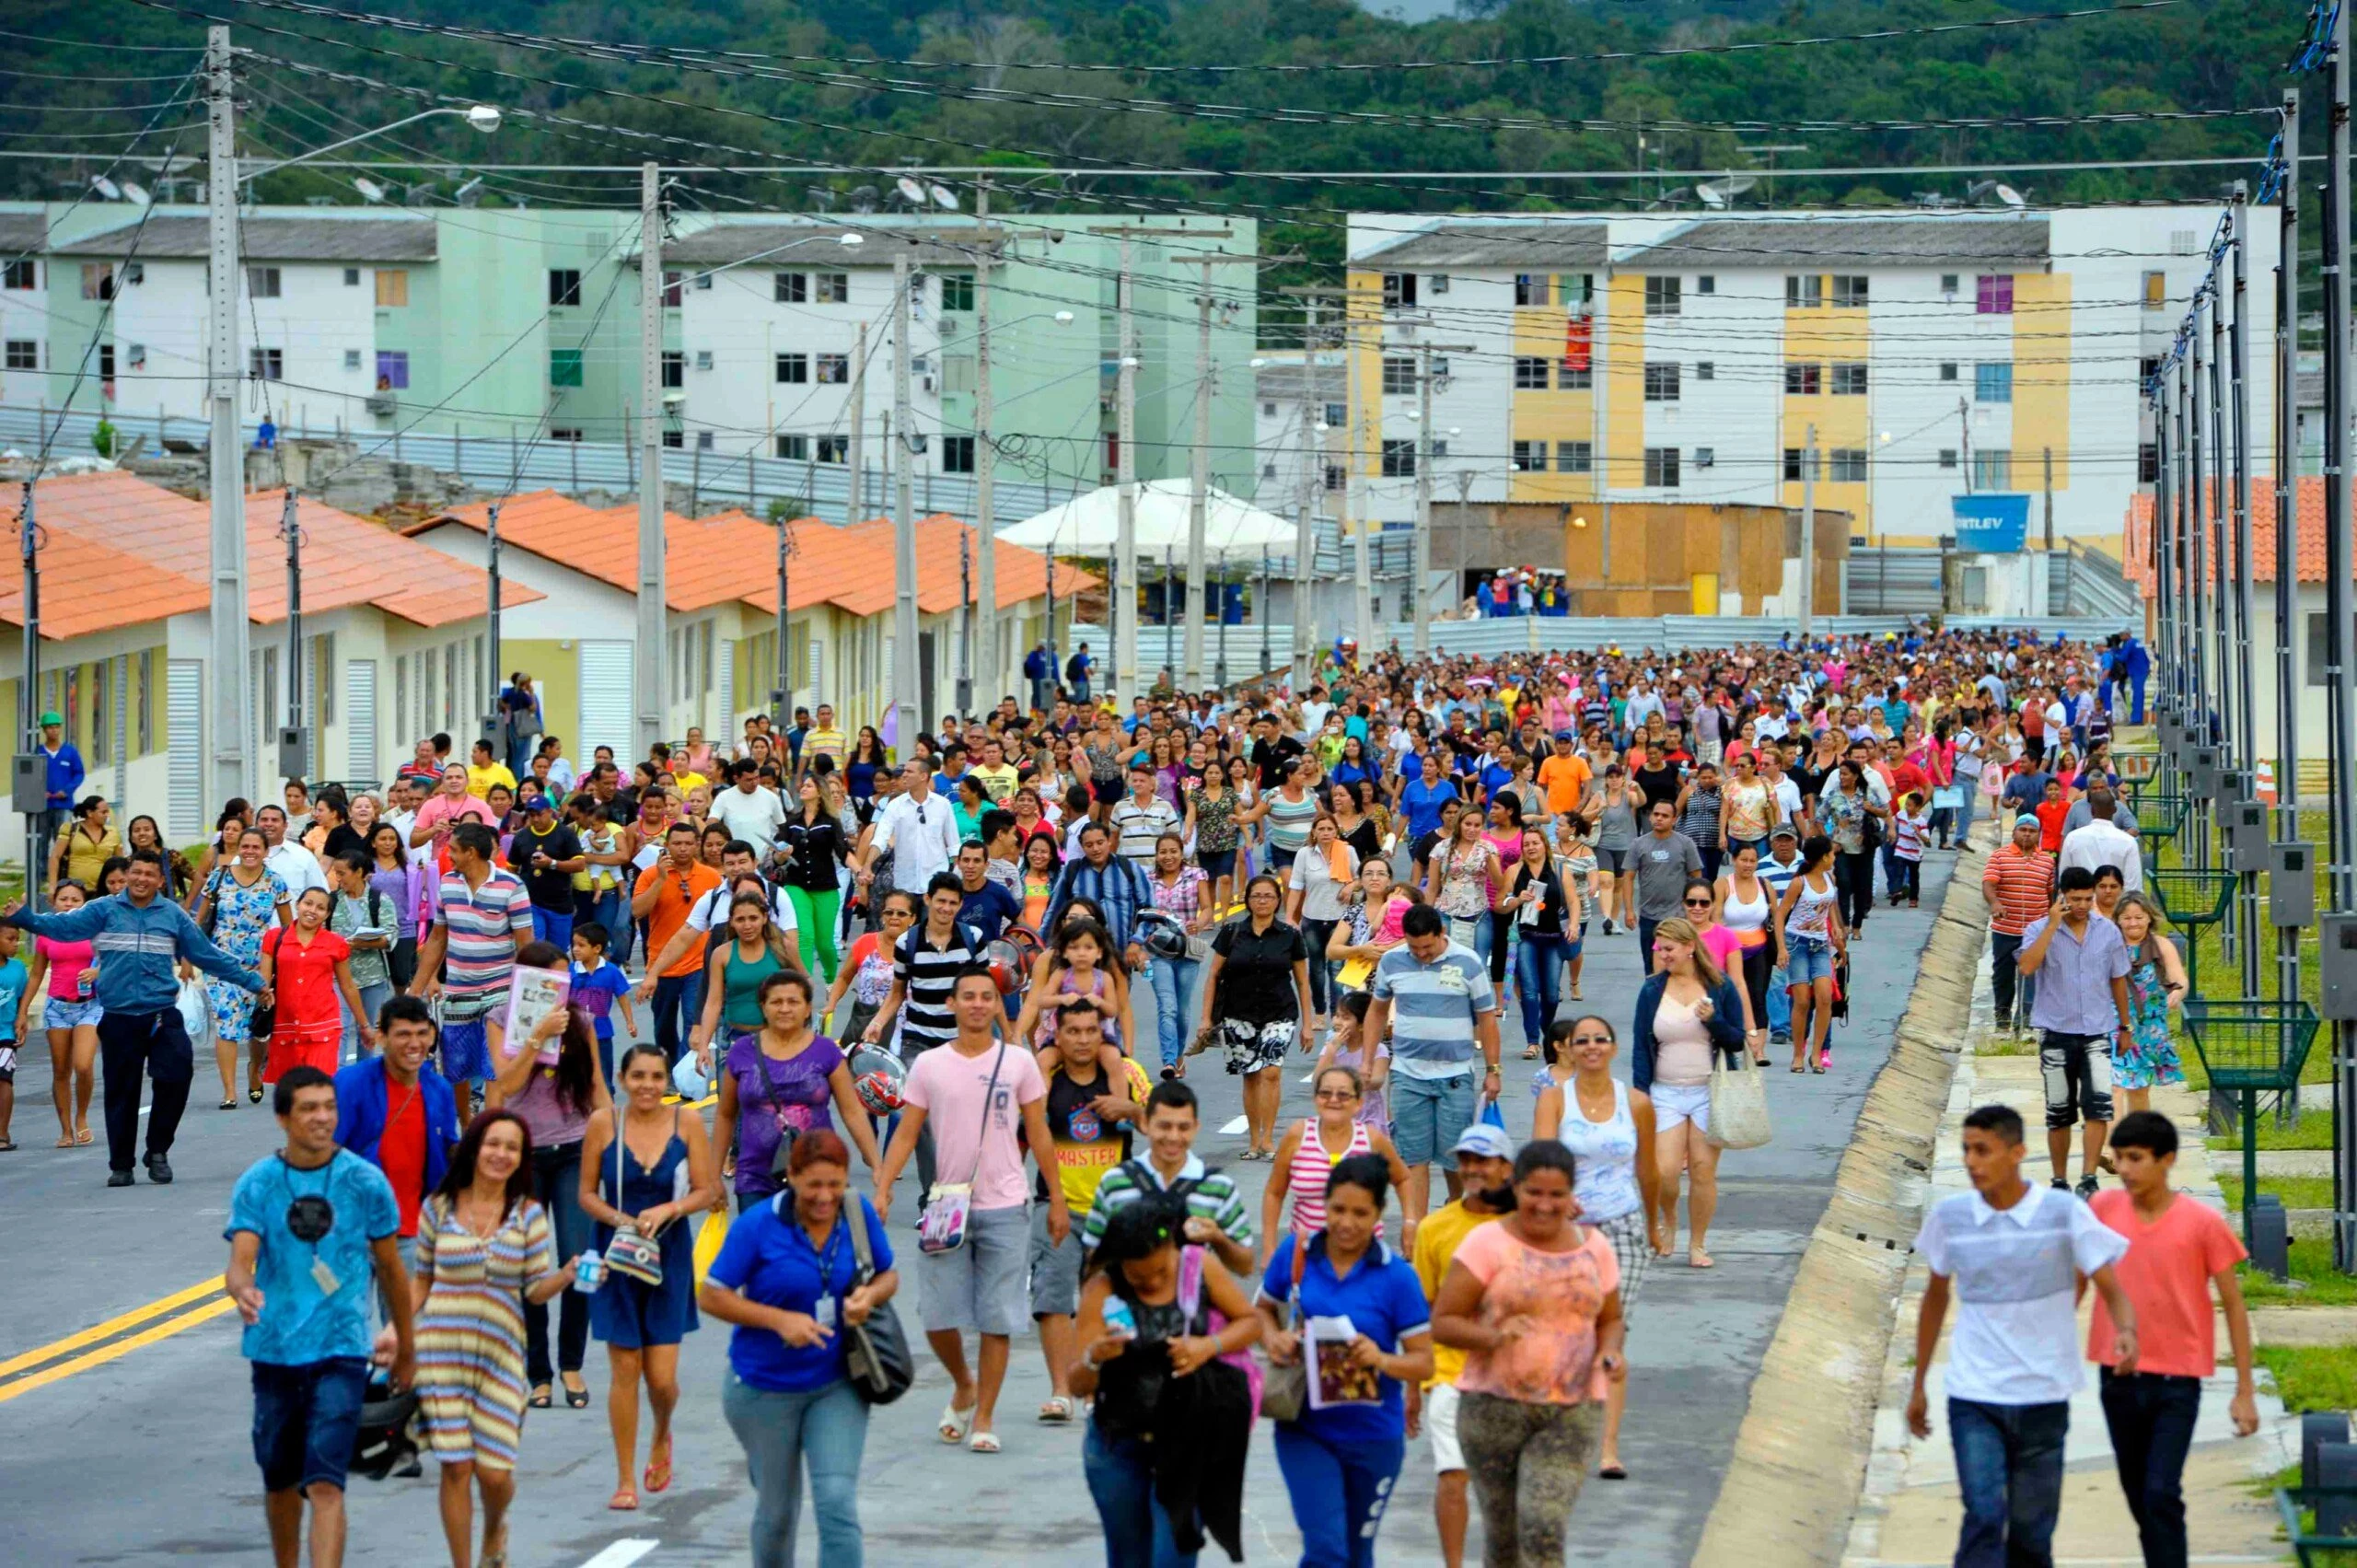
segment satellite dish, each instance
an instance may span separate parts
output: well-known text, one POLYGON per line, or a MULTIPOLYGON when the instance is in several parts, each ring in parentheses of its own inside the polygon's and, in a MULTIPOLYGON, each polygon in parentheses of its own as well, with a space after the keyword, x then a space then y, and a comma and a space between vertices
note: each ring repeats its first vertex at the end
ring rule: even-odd
POLYGON ((92 186, 103 196, 110 201, 122 200, 122 192, 119 186, 110 178, 102 174, 92 177, 92 186))
POLYGON ((1993 187, 1993 192, 2003 205, 2009 208, 2020 209, 2026 206, 2025 196, 2008 184, 1999 183, 1993 187))
POLYGON ((854 212, 864 214, 873 213, 877 206, 878 195, 877 188, 873 186, 862 186, 854 189, 850 194, 854 212))
POLYGON ((1695 192, 1704 205, 1714 210, 1724 209, 1727 205, 1727 197, 1715 182, 1705 182, 1695 186, 1695 192))
POLYGON ((831 188, 817 187, 810 192, 810 204, 817 211, 831 211, 839 200, 837 194, 831 188))
POLYGON ((454 193, 453 200, 461 207, 472 207, 477 203, 484 178, 479 175, 461 185, 454 193))
POLYGON ((134 182, 124 181, 122 188, 124 194, 130 201, 143 206, 152 204, 152 197, 145 188, 134 182))
POLYGON ((958 211, 959 206, 959 199, 956 193, 945 185, 935 183, 928 188, 934 204, 946 211, 958 211))
POLYGON ((366 203, 382 204, 388 198, 388 191, 384 186, 366 177, 354 177, 352 183, 366 203))
POLYGON ((921 208, 927 204, 928 199, 923 187, 912 178, 903 176, 896 180, 894 189, 900 200, 909 206, 921 208))

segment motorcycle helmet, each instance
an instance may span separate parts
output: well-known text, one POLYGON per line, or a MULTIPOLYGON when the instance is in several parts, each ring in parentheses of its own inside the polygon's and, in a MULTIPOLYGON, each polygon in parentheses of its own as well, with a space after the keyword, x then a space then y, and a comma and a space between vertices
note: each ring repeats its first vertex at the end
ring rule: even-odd
POLYGON ((889 1116, 904 1105, 905 1067, 892 1054, 873 1046, 862 1046, 853 1051, 848 1063, 854 1076, 854 1089, 865 1107, 874 1115, 889 1116))
POLYGON ((1028 970, 1021 950, 1016 943, 1004 936, 985 945, 982 957, 1002 996, 1015 994, 1022 990, 1027 982, 1028 970))
POLYGON ((389 1376, 380 1371, 372 1375, 356 1429, 354 1450, 349 1470, 379 1481, 416 1458, 419 1448, 410 1429, 418 1409, 417 1396, 412 1391, 393 1392, 389 1376))
POLYGON ((1176 917, 1158 909, 1139 912, 1134 923, 1134 937, 1151 955, 1174 959, 1186 958, 1188 951, 1188 935, 1184 923, 1176 917))

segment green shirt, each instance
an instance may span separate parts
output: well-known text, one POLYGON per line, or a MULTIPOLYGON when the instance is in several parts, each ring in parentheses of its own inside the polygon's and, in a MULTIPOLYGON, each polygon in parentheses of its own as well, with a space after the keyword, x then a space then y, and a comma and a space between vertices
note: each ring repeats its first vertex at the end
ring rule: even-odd
MULTIPOLYGON (((1211 1219, 1230 1239, 1248 1249, 1255 1246, 1258 1233, 1231 1176, 1208 1168, 1199 1156, 1190 1155, 1176 1183, 1189 1184, 1184 1202, 1189 1216, 1211 1219)), ((1102 1240, 1110 1214, 1152 1193, 1169 1191, 1145 1157, 1125 1160, 1101 1178, 1081 1228, 1086 1245, 1092 1249, 1102 1240)))

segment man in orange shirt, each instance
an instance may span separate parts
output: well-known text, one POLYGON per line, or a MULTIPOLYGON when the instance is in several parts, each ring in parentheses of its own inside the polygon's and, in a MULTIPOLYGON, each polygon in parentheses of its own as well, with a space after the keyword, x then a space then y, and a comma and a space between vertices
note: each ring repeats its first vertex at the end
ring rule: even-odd
MULTIPOLYGON (((664 859, 638 876, 632 902, 632 916, 649 922, 648 953, 661 953, 679 931, 697 900, 721 885, 721 873, 699 860, 697 830, 691 822, 674 822, 666 833, 664 859)), ((640 987, 640 1000, 651 1000, 657 1042, 674 1065, 683 1051, 686 1036, 679 1025, 682 1010, 690 1020, 700 1016, 705 951, 693 944, 688 952, 660 975, 649 974, 640 987)))
POLYGON ((1554 736, 1553 753, 1540 763, 1537 772, 1538 782, 1546 789, 1548 808, 1551 816, 1560 817, 1576 810, 1584 798, 1592 774, 1587 761, 1576 754, 1573 737, 1566 730, 1554 736))

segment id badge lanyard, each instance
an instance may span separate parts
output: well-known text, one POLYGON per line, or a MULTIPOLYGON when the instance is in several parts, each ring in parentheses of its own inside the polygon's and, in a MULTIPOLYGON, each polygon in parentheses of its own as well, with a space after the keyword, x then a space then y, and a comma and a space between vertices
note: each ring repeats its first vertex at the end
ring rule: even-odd
MULTIPOLYGON (((278 1183, 286 1199, 284 1221, 290 1236, 306 1245, 312 1256, 308 1273, 324 1296, 332 1296, 341 1289, 341 1279, 318 1251, 318 1243, 332 1232, 336 1218, 334 1207, 324 1191, 331 1179, 323 1176, 320 1192, 297 1193, 286 1173, 292 1168, 281 1156, 278 1183)), ((333 1157, 319 1169, 323 1172, 332 1170, 333 1157)))

